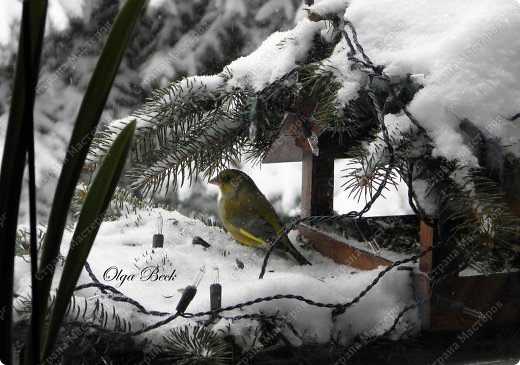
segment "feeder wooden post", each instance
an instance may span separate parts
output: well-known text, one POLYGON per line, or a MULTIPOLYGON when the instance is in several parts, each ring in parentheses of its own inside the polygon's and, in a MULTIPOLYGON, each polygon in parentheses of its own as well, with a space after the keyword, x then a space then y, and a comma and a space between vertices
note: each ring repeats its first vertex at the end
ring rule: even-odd
MULTIPOLYGON (((313 155, 308 145, 303 148, 302 155, 302 185, 301 208, 301 216, 304 217, 320 215, 331 215, 333 211, 334 175, 334 157, 333 152, 329 146, 322 146, 323 143, 319 143, 320 152, 318 156, 313 155)), ((322 142, 322 137, 319 141, 322 142)))
MULTIPOLYGON (((430 298, 431 294, 430 275, 433 269, 433 252, 430 252, 423 256, 419 260, 419 271, 414 273, 414 289, 417 300, 422 300, 426 298, 430 298)), ((421 221, 420 222, 419 236, 420 240, 420 250, 422 251, 427 249, 433 245, 435 237, 434 232, 434 228, 421 221)), ((423 328, 427 328, 430 326, 431 308, 431 300, 429 300, 419 306, 419 311, 423 328)))
MULTIPOLYGON (((422 251, 427 249, 434 244, 434 228, 421 221, 420 224, 420 250, 422 251)), ((431 251, 419 259, 419 268, 421 272, 429 274, 433 269, 433 252, 431 251)))

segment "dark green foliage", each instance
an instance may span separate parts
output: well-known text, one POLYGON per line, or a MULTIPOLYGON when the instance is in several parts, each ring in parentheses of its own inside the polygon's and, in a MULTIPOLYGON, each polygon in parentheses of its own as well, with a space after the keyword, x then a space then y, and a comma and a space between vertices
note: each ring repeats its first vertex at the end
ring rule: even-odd
MULTIPOLYGON (((11 344, 12 338, 12 309, 15 246, 16 248, 17 224, 21 192, 26 158, 31 150, 29 164, 34 163, 33 107, 34 109, 36 84, 38 77, 38 67, 41 54, 45 24, 47 5, 47 0, 42 0, 24 4, 22 15, 22 31, 20 32, 18 54, 5 143, 0 174, 0 285, 0 306, 5 312, 0 323, 0 336, 7 344, 11 344)), ((34 276, 37 269, 34 264, 37 259, 34 235, 31 246, 31 279, 35 280, 34 276)), ((0 359, 9 365, 12 361, 10 346, 0 346, 0 359)), ((38 340, 37 326, 32 326, 32 335, 38 340)), ((30 173, 32 192, 35 185, 32 179, 34 175, 30 173)), ((34 231, 35 223, 31 214, 31 226, 34 231)), ((38 346, 34 351, 28 348, 27 353, 37 352, 38 346)), ((32 291, 36 292, 36 285, 32 291)), ((32 204, 34 209, 34 198, 32 204)))

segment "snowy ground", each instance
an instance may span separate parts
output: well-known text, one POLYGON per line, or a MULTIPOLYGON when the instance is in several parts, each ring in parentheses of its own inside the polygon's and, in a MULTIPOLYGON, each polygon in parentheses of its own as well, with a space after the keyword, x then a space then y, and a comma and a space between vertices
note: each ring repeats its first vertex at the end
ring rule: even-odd
MULTIPOLYGON (((140 217, 133 215, 103 224, 88 260, 94 272, 100 281, 115 287, 128 296, 138 301, 149 310, 173 312, 181 295, 181 290, 192 282, 198 270, 205 265, 206 273, 199 286, 197 296, 188 308, 188 313, 209 310, 209 286, 213 281, 213 267, 218 267, 223 288, 223 307, 259 297, 277 294, 299 294, 316 301, 331 303, 342 303, 351 300, 376 277, 378 270, 359 272, 347 266, 338 265, 314 251, 299 249, 314 264, 310 267, 297 266, 281 256, 274 255, 268 265, 268 272, 263 280, 258 279, 263 255, 259 251, 236 244, 228 234, 219 229, 185 217, 176 212, 155 209, 148 212, 142 212, 140 217), (175 269, 175 278, 169 281, 140 280, 140 272, 147 267, 159 265, 160 274, 171 274, 175 269), (164 248, 151 250, 152 237, 156 230, 156 223, 159 212, 164 217, 164 248), (193 236, 200 236, 212 245, 209 249, 192 245, 193 236), (237 259, 243 263, 244 269, 237 267, 237 259), (116 271, 120 272, 120 277, 115 279, 116 271), (129 275, 123 282, 123 275, 129 275)), ((326 343, 334 339, 345 345, 357 335, 370 337, 381 333, 392 324, 395 317, 403 307, 413 302, 411 282, 408 272, 392 271, 359 303, 336 318, 331 318, 331 310, 314 307, 294 300, 281 300, 263 303, 232 312, 223 313, 228 316, 250 313, 276 314, 287 317, 301 336, 297 338, 286 328, 283 332, 296 345, 301 345, 301 339, 306 343, 326 343)), ((117 303, 117 311, 121 317, 131 321, 134 330, 164 318, 139 314, 134 308, 123 303, 117 303)), ((29 265, 18 257, 15 290, 18 294, 27 295, 30 287, 29 265)), ((254 340, 247 332, 256 328, 258 322, 251 320, 234 321, 229 328, 232 334, 240 336, 241 345, 251 346, 246 342, 254 340)), ((394 338, 417 331, 418 325, 417 311, 410 311, 402 320, 394 334, 394 338)), ((177 319, 169 324, 144 334, 157 344, 172 327, 194 322, 187 319, 177 319)), ((98 290, 88 289, 76 293, 76 303, 83 303, 83 297, 87 297, 91 307, 96 298, 100 298, 98 290)), ((219 320, 214 327, 226 331, 229 320, 219 320)), ((91 282, 85 271, 78 283, 91 282)), ((108 309, 115 303, 104 297, 102 301, 108 309)), ((66 244, 62 249, 62 254, 67 254, 66 244)))

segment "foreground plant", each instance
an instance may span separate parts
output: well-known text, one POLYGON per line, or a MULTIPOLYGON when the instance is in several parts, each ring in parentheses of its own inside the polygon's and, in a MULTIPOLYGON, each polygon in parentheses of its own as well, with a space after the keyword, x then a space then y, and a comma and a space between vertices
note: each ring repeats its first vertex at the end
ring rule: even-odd
MULTIPOLYGON (((135 129, 135 122, 123 129, 112 145, 98 172, 82 209, 58 289, 56 303, 53 307, 49 323, 46 323, 51 287, 72 197, 94 134, 130 36, 144 5, 144 0, 128 0, 117 16, 104 46, 80 107, 56 190, 48 225, 47 234, 43 243, 41 261, 37 267, 35 216, 35 195, 30 193, 31 207, 31 249, 33 300, 31 333, 25 344, 24 357, 25 364, 43 362, 50 356, 54 348, 66 307, 99 228, 104 214, 124 166, 135 129)), ((12 101, 0 177, 0 283, 1 291, 0 308, 7 308, 0 324, 0 336, 9 346, 1 346, 0 359, 7 364, 12 364, 12 309, 14 263, 17 221, 22 183, 26 153, 29 152, 30 178, 34 171, 34 145, 32 133, 32 118, 47 6, 47 0, 24 2, 20 39, 12 101)), ((34 192, 34 178, 30 179, 30 192, 34 192)))

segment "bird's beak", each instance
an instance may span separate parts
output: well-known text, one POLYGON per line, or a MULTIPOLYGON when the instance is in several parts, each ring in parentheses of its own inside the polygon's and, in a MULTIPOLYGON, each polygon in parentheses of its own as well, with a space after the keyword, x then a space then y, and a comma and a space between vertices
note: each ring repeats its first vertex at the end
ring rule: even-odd
POLYGON ((209 181, 210 184, 214 184, 215 185, 220 186, 220 185, 218 181, 218 176, 214 176, 216 177, 211 178, 209 181))

